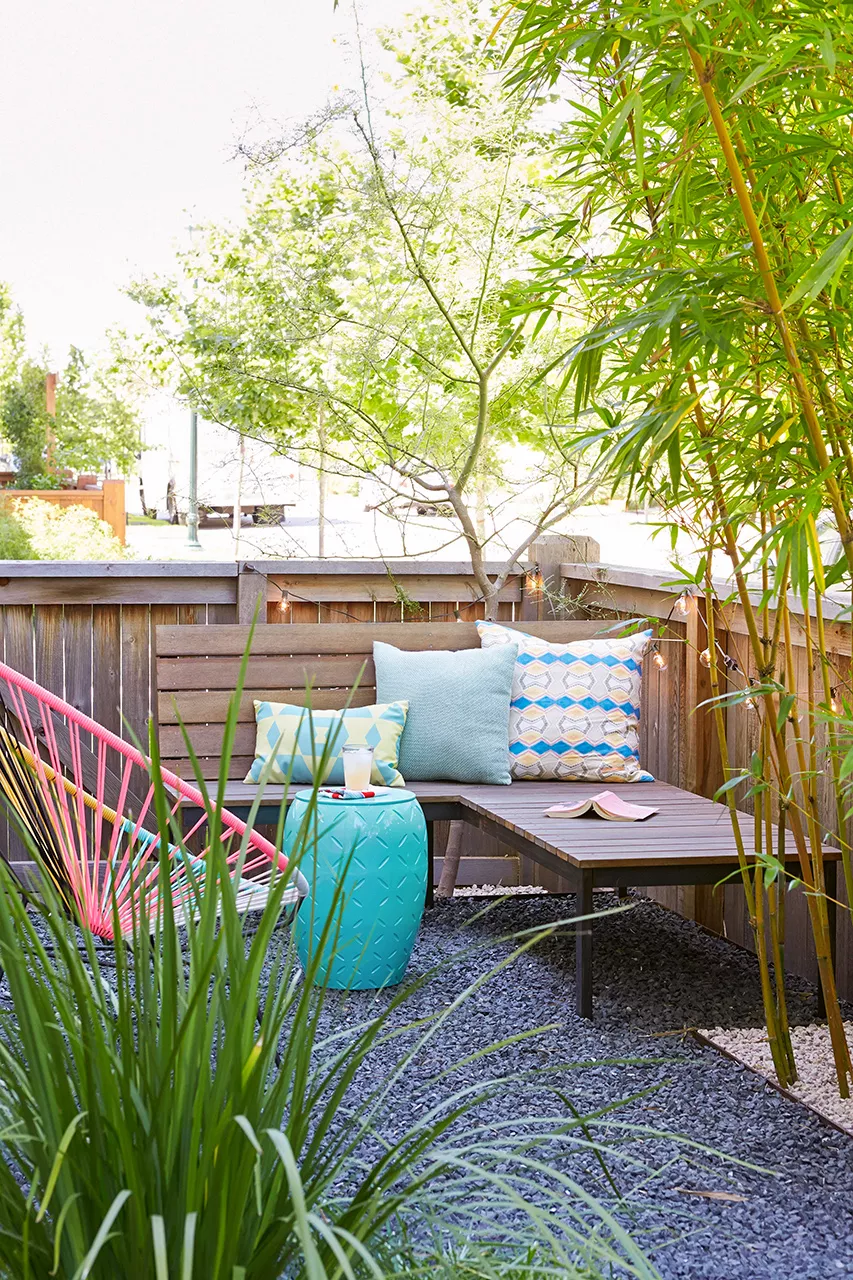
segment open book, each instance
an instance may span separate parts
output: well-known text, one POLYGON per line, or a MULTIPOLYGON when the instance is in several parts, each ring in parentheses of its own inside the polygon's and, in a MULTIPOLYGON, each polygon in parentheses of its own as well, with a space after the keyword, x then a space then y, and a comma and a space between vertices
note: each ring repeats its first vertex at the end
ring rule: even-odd
POLYGON ((630 803, 623 800, 612 791, 606 790, 591 797, 579 800, 571 804, 556 804, 545 810, 546 816, 561 818, 575 818, 587 815, 599 817, 606 820, 623 822, 642 821, 657 813, 657 809, 630 803))

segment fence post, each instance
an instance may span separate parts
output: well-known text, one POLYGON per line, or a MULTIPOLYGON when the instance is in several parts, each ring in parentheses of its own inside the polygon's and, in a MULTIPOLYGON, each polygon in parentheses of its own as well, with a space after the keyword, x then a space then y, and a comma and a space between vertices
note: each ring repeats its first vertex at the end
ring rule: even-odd
POLYGON ((258 624, 267 622, 266 600, 267 596, 267 579, 265 575, 254 570, 246 564, 241 564, 237 581, 237 623, 243 625, 251 624, 255 619, 257 613, 258 624))
POLYGON ((123 480, 115 479, 105 479, 102 486, 103 502, 103 519, 112 529, 115 535, 123 545, 126 541, 125 485, 123 480))
POLYGON ((538 591, 536 616, 540 620, 561 618, 572 615, 573 610, 560 607, 559 600, 563 591, 561 567, 562 563, 597 564, 600 560, 600 544, 594 539, 585 535, 548 534, 540 536, 531 546, 530 556, 536 563, 541 586, 538 591))

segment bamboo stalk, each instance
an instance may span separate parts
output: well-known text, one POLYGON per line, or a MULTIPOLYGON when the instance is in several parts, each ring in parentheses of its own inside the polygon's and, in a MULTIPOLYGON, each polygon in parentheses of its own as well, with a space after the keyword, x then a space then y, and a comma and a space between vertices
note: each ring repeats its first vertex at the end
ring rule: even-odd
MULTIPOLYGON (((838 1000, 831 954, 825 897, 816 892, 815 871, 797 809, 790 808, 791 829, 797 851, 817 958, 840 1093, 843 1098, 849 1096, 849 1080, 853 1078, 853 1068, 838 1000)), ((732 566, 754 659, 760 668, 764 649, 742 566, 733 528, 726 504, 720 477, 713 459, 709 457, 707 463, 726 552, 732 566)), ((775 694, 771 691, 763 694, 765 712, 771 724, 773 750, 782 795, 786 796, 794 790, 787 756, 784 725, 779 724, 779 705, 775 694)), ((688 372, 688 384, 696 398, 694 410, 700 430, 708 438, 710 434, 692 374, 688 372)), ((787 612, 787 596, 782 596, 777 602, 777 612, 783 610, 783 627, 787 612)), ((711 603, 713 589, 706 564, 706 589, 711 603)), ((738 826, 733 802, 729 804, 733 828, 738 826)), ((728 753, 725 744, 721 739, 720 746, 727 769, 728 753)), ((818 840, 817 857, 822 877, 822 851, 818 840)), ((716 660, 709 631, 709 644, 712 662, 716 660)), ((743 838, 735 831, 735 841, 743 838)))
POLYGON ((853 530, 840 489, 831 468, 831 461, 796 344, 791 332, 750 193, 725 119, 712 85, 714 71, 713 64, 707 64, 694 47, 686 40, 686 47, 723 153, 726 164, 753 247, 766 296, 780 337, 796 395, 820 469, 824 472, 827 494, 833 510, 848 566, 853 573, 853 530))
MULTIPOLYGON (((853 914, 853 862, 850 844, 844 836, 847 820, 840 774, 841 759, 835 723, 830 717, 827 722, 829 752, 835 799, 837 830, 836 836, 840 850, 848 910, 853 914)), ((829 666, 822 598, 820 593, 816 593, 815 600, 817 632, 824 700, 829 713, 832 696, 829 673, 829 666)))
MULTIPOLYGON (((763 912, 759 921, 759 911, 742 833, 733 794, 730 788, 725 797, 730 816, 744 892, 758 960, 762 999, 771 1053, 780 1084, 791 1084, 796 1077, 790 1075, 787 1055, 780 1044, 776 1013, 776 1004, 770 977, 763 923, 763 912)), ((724 776, 728 778, 731 774, 726 734, 725 716, 720 701, 719 665, 716 659, 716 630, 711 569, 712 555, 709 547, 706 562, 706 604, 710 667, 711 697, 724 776)))

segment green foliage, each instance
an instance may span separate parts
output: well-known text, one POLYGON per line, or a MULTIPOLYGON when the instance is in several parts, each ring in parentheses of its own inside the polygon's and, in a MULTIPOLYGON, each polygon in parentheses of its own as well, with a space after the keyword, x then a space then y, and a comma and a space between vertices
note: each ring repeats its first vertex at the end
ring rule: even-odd
POLYGON ((20 522, 5 510, 0 509, 0 560, 28 560, 38 558, 35 553, 29 536, 22 526, 20 522))
POLYGON ((1 558, 78 561, 119 561, 127 558, 126 549, 116 537, 109 525, 99 519, 95 512, 78 505, 61 506, 38 498, 27 498, 8 503, 10 510, 3 516, 10 529, 10 544, 28 550, 29 554, 1 558), (19 533, 12 535, 11 526, 17 527, 19 533))
POLYGON ((56 406, 57 462, 74 472, 103 474, 111 463, 121 476, 132 472, 140 449, 140 425, 138 415, 127 399, 116 376, 107 374, 104 370, 91 368, 80 350, 72 347, 65 370, 58 380, 56 406))
POLYGON ((12 305, 8 292, 0 285, 0 434, 14 453, 18 466, 16 485, 22 489, 59 489, 64 471, 104 473, 113 464, 122 475, 131 471, 140 449, 140 423, 118 371, 91 367, 80 350, 72 347, 65 370, 57 379, 56 415, 52 419, 46 411, 45 380, 49 371, 46 359, 34 360, 25 355, 23 317, 12 305))
MULTIPOLYGON (((849 123, 853 88, 853 35, 848 4, 759 0, 749 6, 717 0, 692 9, 674 3, 521 0, 514 8, 509 77, 517 89, 562 92, 574 113, 561 145, 560 211, 543 254, 536 298, 546 316, 570 295, 582 298, 587 317, 584 335, 564 350, 561 364, 583 423, 564 437, 566 451, 595 457, 612 480, 661 503, 674 541, 682 529, 705 551, 697 578, 710 601, 721 561, 733 587, 747 626, 746 656, 737 661, 716 642, 714 608, 706 612, 714 711, 724 777, 744 777, 747 761, 729 762, 724 712, 735 696, 745 715, 758 713, 756 761, 749 765, 757 851, 740 840, 742 874, 761 972, 770 1045, 779 1082, 796 1079, 784 997, 783 907, 774 877, 766 905, 760 869, 749 869, 748 856, 769 865, 788 839, 800 864, 841 1092, 853 1084, 853 1067, 837 1002, 823 872, 823 837, 841 846, 848 901, 853 902, 853 864, 844 763, 844 723, 837 706, 850 692, 849 673, 839 671, 825 623, 826 607, 837 608, 839 586, 853 587, 853 384, 850 367, 853 152, 849 123), (792 661, 792 598, 799 604, 808 678, 798 677, 792 661), (819 813, 813 780, 826 770, 832 781, 832 803, 819 813)), ((719 791, 733 809, 733 780, 719 791)))
POLYGON ((48 431, 52 424, 45 408, 45 368, 25 359, 18 368, 13 379, 0 389, 0 432, 11 447, 18 464, 16 481, 20 488, 44 488, 51 489, 59 487, 58 477, 47 474, 46 461, 48 431))
POLYGON ((254 157, 243 220, 236 226, 207 226, 173 280, 140 282, 133 295, 148 308, 151 327, 141 354, 150 375, 170 381, 206 415, 239 430, 267 437, 284 451, 343 474, 375 478, 387 509, 403 495, 448 500, 475 557, 485 544, 481 499, 467 490, 520 499, 534 535, 544 509, 552 521, 571 507, 574 471, 552 443, 552 427, 563 411, 559 380, 548 372, 565 339, 556 312, 542 327, 519 317, 526 286, 536 263, 529 239, 537 225, 544 180, 550 173, 536 99, 509 101, 501 91, 490 34, 504 6, 443 0, 426 15, 380 35, 397 65, 388 112, 372 112, 370 100, 337 102, 329 128, 315 127, 298 148, 272 142, 254 157), (526 447, 530 461, 507 465, 508 449, 526 447), (470 509, 479 503, 480 529, 470 509))
MULTIPOLYGON (((847 123, 853 48, 847 5, 757 4, 748 10, 718 2, 703 7, 701 20, 677 5, 654 7, 627 0, 603 11, 596 4, 524 3, 514 39, 512 80, 561 88, 573 104, 574 118, 561 146, 560 219, 551 227, 565 249, 542 254, 541 295, 561 307, 567 291, 582 293, 588 316, 586 335, 565 351, 564 367, 588 424, 565 443, 601 450, 614 481, 625 478, 672 509, 706 491, 711 457, 743 550, 755 545, 757 561, 777 553, 806 515, 836 508, 832 487, 842 490, 838 511, 852 507, 853 465, 847 440, 853 397, 846 357, 850 332, 848 293, 853 148, 847 123), (772 513, 773 535, 762 543, 761 512, 772 513), (720 129, 710 117, 709 91, 721 108, 720 129), (751 202, 761 243, 751 234, 745 203, 751 202), (815 430, 807 402, 816 406, 824 428, 815 430), (772 289, 786 299, 779 314, 772 289), (725 157, 730 143, 737 177, 725 157)), ((702 505, 697 531, 716 516, 702 505)))

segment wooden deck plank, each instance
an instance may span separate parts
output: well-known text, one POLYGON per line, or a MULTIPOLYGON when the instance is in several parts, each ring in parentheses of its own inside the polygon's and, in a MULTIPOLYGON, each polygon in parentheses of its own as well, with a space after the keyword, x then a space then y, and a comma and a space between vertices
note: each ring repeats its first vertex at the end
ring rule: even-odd
MULTIPOLYGON (((544 817, 543 810, 557 799, 580 798, 602 788, 596 783, 515 783, 510 787, 472 786, 461 783, 412 783, 409 788, 423 801, 461 806, 475 822, 482 820, 499 835, 500 829, 561 860, 574 870, 625 870, 656 867, 737 867, 737 850, 726 808, 702 797, 693 796, 667 784, 643 784, 642 793, 651 804, 659 804, 661 812, 643 824, 619 824, 592 820, 562 820, 544 817)), ((229 782, 225 799, 227 807, 238 808, 252 804, 257 788, 242 782, 229 782)), ((281 804, 283 787, 267 787, 264 798, 268 805, 281 804)), ((743 830, 751 842, 752 818, 747 814, 740 814, 743 830)), ((827 851, 828 857, 838 856, 837 851, 827 851)))

